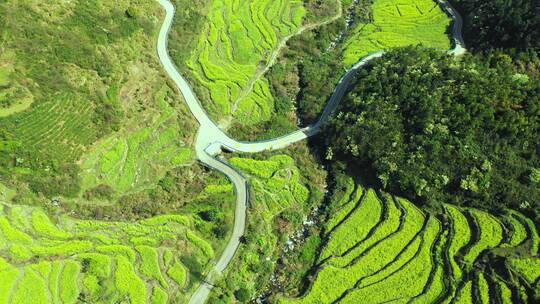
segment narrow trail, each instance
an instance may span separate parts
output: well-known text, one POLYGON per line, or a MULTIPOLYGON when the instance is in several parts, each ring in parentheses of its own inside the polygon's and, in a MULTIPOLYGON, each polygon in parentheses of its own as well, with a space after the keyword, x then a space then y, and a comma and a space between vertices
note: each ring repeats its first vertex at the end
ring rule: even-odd
MULTIPOLYGON (((169 0, 158 0, 165 10, 166 15, 159 33, 157 44, 157 52, 164 69, 181 92, 190 110, 200 125, 196 138, 195 147, 198 160, 207 166, 223 173, 232 181, 236 195, 235 216, 233 231, 229 240, 223 252, 212 268, 203 282, 192 296, 189 302, 190 304, 205 303, 212 288, 215 278, 223 272, 233 258, 240 243, 240 237, 244 234, 246 223, 246 213, 249 200, 248 184, 246 179, 233 167, 216 157, 224 149, 235 152, 250 153, 255 153, 267 150, 274 150, 281 149, 318 133, 321 126, 329 117, 338 106, 344 95, 357 70, 371 60, 382 56, 384 51, 373 53, 363 58, 347 71, 341 79, 329 100, 320 118, 315 124, 280 137, 271 140, 250 142, 237 141, 227 136, 211 118, 204 109, 188 83, 180 74, 168 53, 168 34, 171 28, 176 9, 169 0)), ((448 53, 458 55, 465 53, 465 46, 461 36, 462 20, 460 16, 448 2, 441 0, 437 0, 442 8, 451 16, 454 21, 452 33, 455 47, 448 53)))

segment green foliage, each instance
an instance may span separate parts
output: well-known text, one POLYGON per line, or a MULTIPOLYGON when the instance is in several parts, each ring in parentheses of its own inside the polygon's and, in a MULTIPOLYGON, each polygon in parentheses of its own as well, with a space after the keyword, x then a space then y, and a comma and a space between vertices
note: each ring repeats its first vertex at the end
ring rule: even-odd
POLYGON ((540 17, 536 13, 540 8, 538 2, 529 0, 517 1, 510 1, 490 2, 475 0, 454 0, 451 2, 457 5, 465 20, 465 27, 464 32, 467 44, 471 46, 476 50, 481 51, 488 49, 501 48, 505 48, 511 50, 523 51, 528 49, 532 49, 536 51, 540 50, 540 17))
POLYGON ((234 292, 235 297, 239 302, 243 303, 247 302, 251 299, 251 295, 248 289, 244 288, 241 288, 234 292))
POLYGON ((87 199, 106 199, 116 195, 154 185, 165 175, 166 171, 174 167, 191 163, 194 157, 192 149, 185 147, 185 133, 183 129, 187 127, 186 123, 180 122, 174 108, 170 103, 173 97, 173 93, 167 86, 163 86, 154 96, 155 103, 159 106, 159 110, 149 111, 145 126, 132 130, 118 133, 99 144, 93 152, 86 155, 82 163, 83 173, 83 186, 88 189, 85 195, 87 199), (102 187, 107 185, 109 189, 102 187), (96 191, 101 189, 106 191, 96 191))
POLYGON ((517 246, 523 243, 528 237, 529 236, 526 228, 523 223, 522 223, 514 216, 509 216, 508 219, 511 225, 512 229, 512 235, 510 240, 508 246, 517 246))
POLYGON ((526 258, 524 259, 514 258, 509 260, 510 266, 524 276, 526 280, 532 284, 540 277, 540 258, 526 258))
POLYGON ((32 238, 27 234, 23 232, 12 227, 12 226, 9 222, 5 217, 0 217, 0 229, 7 240, 14 242, 28 243, 32 242, 32 238))
POLYGON ((138 275, 135 272, 131 263, 128 259, 122 256, 118 256, 116 259, 115 284, 119 291, 124 294, 128 296, 130 303, 139 304, 139 303, 143 304, 146 303, 146 287, 144 283, 138 275))
POLYGON ((190 241, 197 247, 201 250, 206 257, 211 258, 214 256, 214 251, 211 245, 203 239, 198 236, 193 232, 189 230, 186 231, 186 236, 189 241, 190 241))
POLYGON ((0 302, 4 303, 8 303, 8 299, 11 291, 15 285, 16 281, 20 274, 20 270, 14 268, 8 269, 4 268, 0 270, 0 277, 2 277, 2 280, 0 280, 0 302))
POLYGON ((206 15, 206 21, 199 36, 197 43, 191 51, 191 55, 184 63, 189 68, 191 75, 198 85, 203 100, 211 100, 211 103, 205 103, 206 107, 216 120, 223 115, 233 115, 244 124, 252 124, 269 120, 272 114, 274 101, 269 88, 268 82, 256 74, 270 61, 272 52, 276 51, 281 40, 297 31, 302 20, 305 10, 300 1, 293 0, 279 1, 264 1, 236 3, 230 0, 212 1, 206 15))
MULTIPOLYGON (((358 288, 351 292, 343 299, 343 303, 358 303, 364 299, 369 299, 375 303, 379 303, 391 300, 397 298, 411 298, 422 293, 423 289, 429 278, 430 271, 433 266, 430 262, 431 247, 424 245, 415 257, 403 267, 393 273, 387 278, 377 282, 376 284, 366 286, 365 288, 358 288)), ((432 244, 440 230, 440 224, 435 221, 429 221, 424 238, 425 244, 432 244)))
POLYGON ((4 278, 0 287, 0 299, 17 294, 18 303, 25 303, 25 294, 35 294, 37 303, 44 294, 44 303, 76 303, 80 301, 86 301, 91 303, 114 302, 129 298, 131 302, 146 303, 146 295, 152 292, 146 286, 155 286, 159 283, 163 290, 153 297, 162 302, 177 293, 177 287, 171 287, 162 273, 167 272, 171 279, 177 280, 187 294, 197 287, 195 283, 184 288, 187 277, 197 270, 199 275, 203 272, 211 257, 205 254, 213 254, 214 250, 206 240, 192 232, 196 224, 191 215, 177 214, 164 215, 138 221, 122 222, 74 219, 67 216, 60 216, 53 221, 43 210, 37 207, 1 205, 0 212, 1 225, 0 240, 0 274, 4 278), (188 269, 179 264, 169 267, 173 260, 183 259, 187 256, 195 258, 198 266, 188 269), (138 245, 150 235, 152 236, 151 245, 138 245), (164 266, 160 265, 159 252, 164 252, 164 266))
MULTIPOLYGON (((278 259, 281 250, 301 228, 307 214, 323 201, 325 174, 305 144, 299 144, 278 153, 269 152, 251 159, 245 156, 240 157, 234 156, 229 161, 233 166, 241 168, 250 185, 250 196, 249 219, 243 240, 236 255, 223 277, 223 287, 218 289, 210 299, 227 303, 235 299, 234 292, 243 288, 249 291, 250 297, 262 292, 268 287, 270 276, 274 270, 286 274, 285 283, 289 283, 292 288, 299 288, 302 275, 309 271, 309 267, 315 260, 321 239, 316 231, 308 240, 296 243, 294 247, 300 249, 291 261, 281 263, 278 259)), ((313 230, 321 227, 313 225, 313 230)), ((192 268, 184 262, 187 269, 192 268)))
POLYGON ((145 275, 150 278, 155 279, 160 283, 163 288, 168 288, 168 285, 166 281, 161 272, 159 263, 158 259, 159 259, 158 253, 155 248, 147 246, 137 246, 136 248, 139 253, 141 260, 139 269, 141 273, 145 275))
POLYGON ((28 183, 33 192, 39 192, 49 197, 57 195, 77 196, 80 184, 76 162, 97 141, 105 135, 118 131, 132 112, 133 105, 146 99, 144 95, 154 93, 165 78, 159 74, 154 53, 154 34, 158 24, 157 19, 160 14, 159 6, 149 0, 138 3, 138 8, 147 12, 130 18, 125 13, 130 1, 122 0, 114 4, 91 1, 63 3, 53 3, 4 1, 0 7, 3 33, 0 40, 3 49, 0 58, 0 134, 9 129, 12 136, 2 156, 2 172, 11 179, 28 183), (148 76, 142 82, 136 71, 142 71, 148 76), (144 93, 133 94, 135 85, 142 86, 136 90, 144 93), (148 65, 142 61, 154 61, 148 65), (18 162, 3 162, 10 159, 18 162), (4 104, 8 98, 11 104, 4 104), (119 100, 120 91, 123 98, 119 100))
POLYGON ((472 281, 468 281, 459 291, 456 297, 455 303, 464 304, 473 304, 472 289, 473 282, 472 281))
POLYGON ((477 226, 479 236, 479 240, 471 246, 467 252, 464 257, 464 262, 468 264, 472 264, 477 258, 480 253, 484 250, 498 246, 501 242, 503 237, 502 232, 502 227, 499 221, 492 216, 484 212, 476 210, 470 210, 469 212, 473 215, 477 226))
POLYGON ((478 274, 478 290, 480 298, 482 304, 488 304, 490 303, 489 286, 487 281, 483 273, 478 274))
POLYGON ((66 261, 63 268, 61 275, 61 279, 59 282, 60 296, 63 303, 76 303, 79 295, 78 278, 80 270, 80 265, 73 261, 66 261))
MULTIPOLYGON (((378 198, 374 190, 370 189, 366 194, 365 198, 360 202, 360 206, 331 234, 331 240, 327 243, 321 256, 322 260, 332 255, 339 256, 347 252, 347 250, 366 238, 371 229, 376 226, 380 219, 379 217, 383 211, 383 206, 381 202, 378 198), (362 226, 356 223, 364 223, 362 226)), ((399 219, 399 210, 391 203, 388 207, 386 216, 390 219, 387 223, 396 223, 393 219, 399 219)), ((398 227, 387 226, 383 225, 377 227, 376 233, 382 236, 386 235, 385 231, 390 231, 398 227)))
POLYGON ((351 168, 368 168, 360 171, 373 178, 386 190, 403 194, 413 200, 435 206, 445 202, 499 211, 506 207, 535 213, 539 210, 540 188, 525 181, 530 169, 540 166, 535 144, 539 125, 538 104, 540 81, 519 82, 514 80, 515 68, 504 60, 502 55, 490 54, 483 57, 468 56, 458 59, 438 51, 419 47, 408 47, 387 52, 381 59, 376 59, 358 72, 358 79, 325 130, 327 148, 332 149, 335 160, 344 162, 351 168))
POLYGON ((47 215, 41 210, 35 209, 32 213, 32 224, 34 229, 37 233, 41 234, 46 237, 59 238, 63 239, 68 238, 72 235, 64 231, 59 229, 52 223, 47 215))
POLYGON ((174 264, 167 270, 167 274, 178 286, 182 287, 185 285, 187 277, 186 270, 184 266, 179 262, 174 262, 174 264))
MULTIPOLYGON (((405 303, 490 303, 492 297, 489 285, 495 277, 501 276, 514 283, 504 287, 502 298, 508 300, 514 290, 524 297, 534 292, 530 286, 514 279, 517 272, 533 283, 540 276, 536 271, 537 258, 517 259, 510 256, 526 254, 522 246, 512 247, 502 243, 503 231, 507 231, 507 225, 491 214, 470 208, 462 208, 444 204, 445 214, 425 214, 409 201, 383 193, 383 200, 377 203, 382 206, 383 214, 361 208, 367 206, 369 195, 375 198, 373 189, 367 189, 365 197, 351 213, 345 217, 331 205, 346 206, 354 194, 354 188, 346 178, 338 177, 331 199, 327 222, 338 223, 324 237, 318 261, 311 270, 314 275, 305 292, 294 298, 274 295, 276 303, 362 303, 369 298, 369 302, 384 303, 398 300, 405 303), (365 231, 356 243, 346 240, 362 226, 365 231), (345 244, 336 254, 328 254, 327 249, 336 247, 345 244), (499 265, 494 261, 507 261, 507 266, 499 265), (364 217, 355 217, 355 213, 364 214, 364 217), (345 220, 334 221, 332 217, 345 220), (479 273, 479 264, 484 268, 479 273)), ((518 242, 525 244, 531 240, 518 242)))
MULTIPOLYGON (((325 224, 325 228, 329 231, 333 229, 342 221, 346 218, 357 205, 363 193, 363 189, 360 187, 355 187, 355 182, 350 178, 344 181, 345 185, 333 191, 329 206, 329 213, 334 214, 325 224)), ((340 181, 336 183, 341 186, 340 181)))
POLYGON ((457 263, 455 258, 460 250, 468 244, 471 237, 471 228, 470 228, 466 218, 463 214, 460 209, 454 206, 450 205, 445 205, 445 210, 450 217, 452 225, 451 228, 452 237, 450 241, 450 246, 448 250, 449 257, 452 268, 453 276, 460 278, 462 275, 462 270, 457 263))
POLYGON ((166 292, 158 286, 154 286, 153 290, 152 291, 152 304, 167 304, 168 302, 168 296, 166 292))
POLYGON ((22 304, 27 303, 28 299, 32 299, 32 303, 41 304, 47 304, 48 300, 47 293, 46 294, 47 288, 44 279, 41 277, 33 270, 29 267, 25 267, 23 276, 21 280, 17 283, 17 287, 14 292, 11 302, 15 304, 22 304))

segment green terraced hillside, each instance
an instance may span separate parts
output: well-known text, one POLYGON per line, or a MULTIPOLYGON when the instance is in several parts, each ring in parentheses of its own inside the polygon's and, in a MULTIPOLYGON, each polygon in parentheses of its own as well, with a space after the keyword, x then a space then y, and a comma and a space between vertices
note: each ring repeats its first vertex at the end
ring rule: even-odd
POLYGON ((240 169, 250 184, 250 204, 247 217, 248 221, 245 234, 245 242, 239 248, 236 256, 229 267, 225 272, 222 280, 218 282, 218 288, 214 288, 208 303, 231 303, 239 298, 238 294, 239 290, 251 297, 263 292, 268 283, 271 273, 278 267, 276 262, 282 249, 295 231, 301 226, 306 214, 318 203, 322 201, 325 173, 318 166, 305 144, 299 144, 279 152, 254 158, 242 157, 235 156, 229 159, 230 164, 240 169))
POLYGON ((443 12, 438 2, 431 0, 374 0, 372 6, 373 22, 356 25, 350 36, 345 42, 343 48, 343 60, 346 66, 350 66, 369 53, 396 47, 419 44, 447 51, 450 47, 450 41, 446 33, 451 19, 443 12))
MULTIPOLYGON (((41 207, 20 205, 4 202, 4 197, 0 197, 0 303, 183 303, 188 300, 224 247, 233 221, 232 205, 234 201, 233 185, 222 176, 204 178, 208 181, 192 198, 191 203, 178 210, 182 212, 151 216, 142 219, 125 221, 113 220, 106 214, 100 217, 108 220, 81 219, 72 216, 75 212, 65 213, 53 206, 48 206, 47 210, 41 207)), ((168 175, 159 182, 164 187, 168 184, 173 188, 175 176, 168 175)), ((0 192, 10 194, 10 189, 3 187, 0 192)))
POLYGON ((45 198, 66 197, 79 201, 92 196, 96 189, 108 187, 109 197, 113 201, 124 195, 153 187, 172 168, 193 163, 192 143, 196 124, 179 94, 169 86, 155 51, 157 35, 164 13, 155 0, 134 1, 126 0, 111 2, 95 0, 87 1, 8 1, 0 3, 0 167, 1 181, 17 191, 16 200, 29 202, 45 198))
POLYGON ((377 192, 372 189, 362 189, 359 185, 340 194, 341 198, 333 198, 332 212, 325 224, 324 242, 316 266, 314 280, 300 298, 281 297, 278 303, 487 303, 511 303, 533 301, 534 297, 540 296, 538 288, 540 258, 538 250, 539 241, 537 229, 528 218, 514 211, 500 218, 475 209, 444 205, 444 212, 435 216, 423 212, 410 202, 404 199, 377 192))
POLYGON ((195 232, 198 219, 182 215, 169 215, 159 216, 131 223, 78 220, 63 216, 49 218, 40 208, 1 204, 0 215, 0 303, 29 303, 30 298, 35 303, 109 303, 126 300, 130 303, 168 303, 167 299, 174 302, 186 299, 186 295, 198 284, 200 276, 196 271, 202 271, 207 263, 216 255, 211 244, 204 240, 195 232))
MULTIPOLYGON (((254 1, 212 0, 205 24, 197 44, 186 64, 191 71, 192 76, 201 86, 203 103, 214 118, 232 115, 244 124, 252 124, 270 119, 273 110, 273 99, 266 79, 262 77, 261 73, 287 37, 297 32, 300 28, 305 11, 301 1, 291 0, 267 1, 269 0, 254 1)), ((220 119, 223 124, 228 122, 220 119)))

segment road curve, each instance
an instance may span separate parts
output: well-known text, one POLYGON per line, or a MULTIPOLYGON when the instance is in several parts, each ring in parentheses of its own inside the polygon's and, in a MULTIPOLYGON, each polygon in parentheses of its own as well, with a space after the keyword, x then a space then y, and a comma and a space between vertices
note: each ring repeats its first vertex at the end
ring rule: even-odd
MULTIPOLYGON (((236 152, 253 153, 269 150, 281 149, 318 133, 322 124, 326 121, 338 106, 344 95, 357 70, 371 60, 382 56, 384 51, 375 52, 363 58, 350 68, 340 80, 317 122, 309 126, 280 137, 271 140, 251 142, 236 141, 228 136, 210 117, 204 109, 188 83, 180 74, 168 53, 168 34, 171 28, 175 12, 175 6, 168 0, 158 0, 165 10, 166 15, 160 30, 157 43, 157 50, 159 58, 165 70, 182 94, 191 112, 200 124, 195 143, 195 149, 198 160, 207 166, 223 173, 232 181, 236 195, 235 217, 232 235, 220 257, 210 271, 205 280, 191 297, 189 303, 194 304, 205 303, 212 288, 215 278, 223 272, 232 259, 240 243, 240 238, 245 231, 247 206, 249 198, 249 191, 246 179, 236 170, 225 162, 215 157, 224 149, 236 152)), ((438 0, 438 2, 454 21, 452 32, 455 47, 447 52, 454 55, 459 55, 465 53, 465 45, 461 34, 462 24, 462 19, 458 12, 446 1, 438 0)))

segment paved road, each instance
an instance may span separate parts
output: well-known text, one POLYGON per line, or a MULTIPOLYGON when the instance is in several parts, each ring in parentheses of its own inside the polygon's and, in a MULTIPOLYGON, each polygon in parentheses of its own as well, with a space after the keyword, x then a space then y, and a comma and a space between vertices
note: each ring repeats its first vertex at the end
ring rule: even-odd
MULTIPOLYGON (((239 245, 239 239, 243 235, 246 224, 246 213, 249 196, 247 181, 238 171, 223 161, 219 160, 216 156, 224 149, 236 152, 243 152, 254 153, 266 150, 275 150, 284 148, 292 144, 305 139, 318 133, 321 126, 329 117, 338 106, 344 95, 349 84, 353 79, 356 71, 371 60, 382 56, 384 51, 373 53, 363 58, 352 67, 340 80, 318 121, 312 125, 275 139, 265 141, 249 142, 237 141, 227 136, 210 117, 204 109, 188 83, 180 74, 176 68, 168 53, 167 44, 168 34, 171 27, 175 12, 175 8, 169 0, 158 0, 167 13, 159 33, 157 45, 158 55, 163 67, 181 92, 190 110, 200 125, 196 139, 195 148, 198 159, 207 166, 223 173, 233 182, 236 195, 235 217, 233 231, 230 239, 220 257, 210 271, 205 280, 191 297, 189 303, 194 304, 204 303, 210 293, 215 277, 223 272, 232 259, 239 245)), ((454 48, 448 52, 454 55, 459 55, 465 52, 465 45, 461 35, 462 19, 458 12, 446 1, 439 0, 440 5, 454 20, 453 30, 454 48)))

